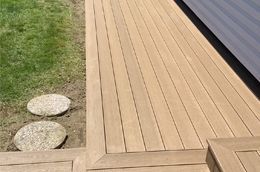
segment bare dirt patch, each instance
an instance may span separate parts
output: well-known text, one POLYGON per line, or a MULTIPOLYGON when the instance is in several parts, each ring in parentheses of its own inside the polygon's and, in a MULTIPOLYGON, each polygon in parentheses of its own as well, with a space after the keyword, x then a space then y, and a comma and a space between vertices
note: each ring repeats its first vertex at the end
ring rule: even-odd
MULTIPOLYGON (((86 123, 85 118, 86 114, 85 103, 86 105, 85 98, 85 80, 77 80, 73 82, 64 85, 59 88, 56 88, 53 92, 64 95, 70 98, 72 102, 70 110, 61 116, 55 117, 41 117, 37 116, 27 113, 21 115, 13 110, 12 108, 6 109, 1 109, 1 114, 4 114, 14 120, 8 122, 8 126, 3 125, 0 131, 0 151, 17 151, 17 149, 14 145, 12 140, 15 134, 19 129, 25 125, 35 121, 47 120, 48 121, 54 121, 60 124, 66 128, 68 136, 66 141, 62 148, 66 148, 85 147, 85 125, 86 123), (2 112, 5 111, 5 113, 2 112)), ((26 111, 26 107, 25 108, 26 111)))

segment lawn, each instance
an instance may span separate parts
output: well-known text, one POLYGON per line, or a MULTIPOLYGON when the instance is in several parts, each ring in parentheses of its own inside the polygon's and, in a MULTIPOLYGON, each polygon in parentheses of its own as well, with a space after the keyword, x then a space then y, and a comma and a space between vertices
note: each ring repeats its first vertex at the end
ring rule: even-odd
POLYGON ((69 0, 0 0, 0 126, 2 130, 15 120, 22 118, 29 115, 25 109, 27 101, 34 96, 49 92, 67 83, 70 83, 80 79, 84 81, 84 46, 80 37, 84 37, 84 28, 78 19, 77 12, 75 8, 75 1, 69 0), (10 117, 10 111, 15 114, 10 117))

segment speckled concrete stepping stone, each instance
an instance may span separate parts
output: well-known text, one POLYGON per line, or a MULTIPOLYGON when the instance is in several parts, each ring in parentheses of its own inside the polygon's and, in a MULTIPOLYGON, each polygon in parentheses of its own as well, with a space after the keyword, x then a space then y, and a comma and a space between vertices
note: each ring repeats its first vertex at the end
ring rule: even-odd
POLYGON ((29 101, 29 102, 27 105, 27 110, 33 114, 41 116, 55 116, 60 115, 67 111, 68 110, 71 103, 70 99, 64 96, 56 94, 46 94, 48 95, 43 95, 35 98, 29 101))
POLYGON ((14 143, 19 150, 24 151, 34 151, 47 150, 56 148, 61 145, 64 141, 66 137, 66 131, 64 127, 59 124, 55 122, 47 121, 40 121, 38 122, 34 122, 23 127, 17 132, 14 138, 14 143))

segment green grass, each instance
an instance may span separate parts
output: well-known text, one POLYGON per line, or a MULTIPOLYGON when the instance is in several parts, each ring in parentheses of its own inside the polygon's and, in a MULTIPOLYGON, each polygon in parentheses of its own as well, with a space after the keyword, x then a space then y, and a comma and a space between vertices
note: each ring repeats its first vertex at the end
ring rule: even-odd
POLYGON ((75 78, 83 77, 84 66, 84 62, 82 58, 82 47, 76 43, 74 36, 78 26, 73 19, 73 11, 68 3, 64 0, 0 0, 0 105, 12 105, 24 103, 24 101, 41 90, 50 90, 57 86, 75 78))

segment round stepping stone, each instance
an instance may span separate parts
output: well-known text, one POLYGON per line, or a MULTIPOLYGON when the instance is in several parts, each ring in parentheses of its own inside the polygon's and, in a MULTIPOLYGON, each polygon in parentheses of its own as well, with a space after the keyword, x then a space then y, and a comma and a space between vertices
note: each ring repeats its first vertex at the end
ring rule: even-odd
POLYGON ((27 110, 33 114, 41 116, 55 116, 60 115, 67 111, 69 109, 71 102, 67 97, 61 95, 55 94, 50 94, 46 95, 43 95, 35 98, 29 101, 29 102, 27 105, 27 110))
POLYGON ((39 122, 34 122, 23 127, 17 132, 14 138, 14 143, 19 150, 24 151, 34 151, 47 150, 56 148, 61 145, 64 141, 66 137, 66 131, 64 127, 59 124, 55 122, 47 121, 41 121, 39 122))

